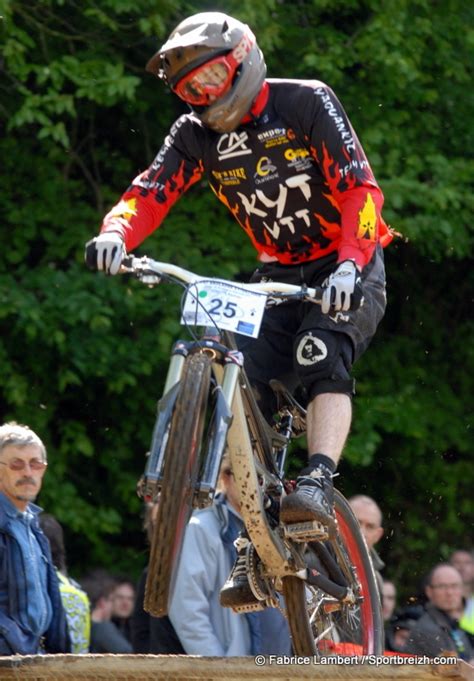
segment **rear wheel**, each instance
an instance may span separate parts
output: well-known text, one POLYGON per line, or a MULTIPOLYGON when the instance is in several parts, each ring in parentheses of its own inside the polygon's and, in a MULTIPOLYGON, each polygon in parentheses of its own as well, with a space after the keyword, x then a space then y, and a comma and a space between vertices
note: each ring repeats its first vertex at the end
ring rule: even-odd
MULTIPOLYGON (((381 654, 383 650, 383 623, 380 601, 375 574, 359 525, 347 501, 339 492, 335 489, 335 511, 338 523, 338 533, 335 539, 325 543, 326 550, 335 561, 339 570, 350 590, 350 597, 343 602, 333 598, 323 591, 294 576, 283 578, 283 591, 295 655, 341 655, 381 654)), ((308 563, 317 562, 319 573, 328 575, 327 567, 308 545, 308 563)))
POLYGON ((192 511, 192 504, 199 467, 199 457, 206 414, 211 372, 211 357, 203 353, 191 355, 186 361, 171 421, 166 450, 161 491, 156 519, 154 523, 145 593, 144 609, 152 615, 161 616, 167 614, 181 551, 186 526, 192 511))

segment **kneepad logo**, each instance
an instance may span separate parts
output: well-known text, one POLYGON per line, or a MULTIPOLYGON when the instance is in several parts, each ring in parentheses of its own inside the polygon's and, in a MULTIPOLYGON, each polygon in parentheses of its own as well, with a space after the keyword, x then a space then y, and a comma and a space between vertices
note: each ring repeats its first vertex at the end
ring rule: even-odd
POLYGON ((303 337, 297 347, 296 356, 297 363, 302 366, 310 366, 325 359, 328 354, 327 347, 323 341, 310 333, 303 337))

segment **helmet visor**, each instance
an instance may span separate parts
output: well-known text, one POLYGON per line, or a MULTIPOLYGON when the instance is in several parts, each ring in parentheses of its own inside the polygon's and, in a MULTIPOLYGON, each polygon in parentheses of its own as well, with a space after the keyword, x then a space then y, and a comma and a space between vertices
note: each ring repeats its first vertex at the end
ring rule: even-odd
POLYGON ((174 89, 174 90, 179 97, 188 103, 195 106, 206 106, 212 103, 227 92, 232 83, 234 75, 238 67, 238 63, 230 53, 229 55, 220 56, 195 69, 179 80, 174 89))

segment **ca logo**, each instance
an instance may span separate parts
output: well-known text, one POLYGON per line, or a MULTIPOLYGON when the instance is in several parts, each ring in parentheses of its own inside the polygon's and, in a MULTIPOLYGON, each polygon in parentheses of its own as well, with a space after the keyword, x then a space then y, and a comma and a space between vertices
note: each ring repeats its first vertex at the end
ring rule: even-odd
POLYGON ((248 133, 244 131, 245 132, 239 133, 233 132, 229 134, 225 134, 221 136, 217 144, 217 149, 219 153, 218 159, 222 160, 252 153, 250 149, 245 145, 248 138, 248 133))

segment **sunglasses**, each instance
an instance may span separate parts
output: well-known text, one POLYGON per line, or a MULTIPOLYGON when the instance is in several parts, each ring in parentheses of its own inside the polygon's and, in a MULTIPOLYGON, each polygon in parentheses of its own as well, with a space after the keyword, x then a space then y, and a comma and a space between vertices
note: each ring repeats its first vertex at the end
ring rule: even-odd
POLYGON ((4 462, 0 461, 0 464, 7 466, 10 470, 15 471, 23 471, 29 464, 30 469, 37 471, 44 470, 47 466, 47 462, 35 458, 28 461, 21 459, 12 459, 8 462, 4 462))

